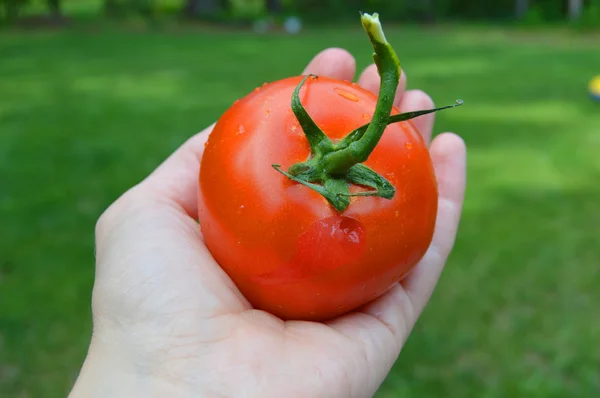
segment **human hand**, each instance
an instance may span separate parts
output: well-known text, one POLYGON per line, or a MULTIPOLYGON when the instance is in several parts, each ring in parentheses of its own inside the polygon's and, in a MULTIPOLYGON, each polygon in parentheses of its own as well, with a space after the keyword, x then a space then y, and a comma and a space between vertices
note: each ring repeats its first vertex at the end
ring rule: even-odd
MULTIPOLYGON (((205 246, 196 220, 198 171, 203 150, 211 126, 189 140, 149 176, 113 203, 99 219, 96 230, 96 275, 92 302, 94 329, 87 357, 70 397, 153 397, 158 396, 189 397, 371 397, 387 375, 418 318, 430 297, 453 245, 460 217, 465 185, 465 145, 455 134, 441 133, 431 142, 430 149, 439 186, 439 201, 436 227, 431 247, 410 275, 380 298, 351 313, 325 323, 283 321, 265 312, 254 310, 215 261, 205 246)), ((355 59, 343 49, 328 49, 317 55, 303 72, 352 81, 355 73, 355 59)), ((405 91, 406 80, 403 72, 395 103, 402 112, 431 108, 434 104, 425 93, 417 90, 405 91)), ((376 67, 372 65, 359 76, 358 83, 376 94, 380 86, 376 67)), ((427 142, 431 141, 434 113, 412 120, 427 142)))

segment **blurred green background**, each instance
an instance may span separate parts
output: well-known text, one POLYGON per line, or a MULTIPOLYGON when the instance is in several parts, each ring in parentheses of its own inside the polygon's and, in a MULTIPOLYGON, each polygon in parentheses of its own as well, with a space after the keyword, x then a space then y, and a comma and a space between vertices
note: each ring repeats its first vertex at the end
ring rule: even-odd
POLYGON ((440 106, 463 98, 465 106, 438 114, 435 132, 456 131, 468 145, 468 184, 464 212, 456 246, 437 290, 377 397, 600 397, 600 240, 600 103, 589 98, 588 83, 600 70, 600 1, 506 1, 444 0, 402 1, 264 1, 92 0, 33 1, 0 0, 0 363, 0 397, 66 397, 85 355, 91 329, 90 300, 94 268, 94 225, 101 212, 124 191, 144 177, 187 138, 214 121, 234 101, 263 83, 299 73, 315 53, 329 46, 344 47, 355 55, 360 69, 370 63, 371 50, 358 21, 358 10, 381 12, 386 33, 400 55, 411 88, 425 89, 440 106), (280 28, 288 16, 300 16, 304 28, 295 35, 280 28))

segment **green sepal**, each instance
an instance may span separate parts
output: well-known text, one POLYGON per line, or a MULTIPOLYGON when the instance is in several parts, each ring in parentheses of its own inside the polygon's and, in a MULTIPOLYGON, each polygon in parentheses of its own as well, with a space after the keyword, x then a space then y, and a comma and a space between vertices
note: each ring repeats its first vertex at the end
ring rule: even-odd
MULTIPOLYGON (((432 109, 415 111, 392 115, 388 120, 388 125, 412 119, 424 115, 447 109, 454 108, 463 105, 463 101, 459 99, 454 104, 432 109)), ((364 135, 368 128, 370 123, 368 123, 356 129, 347 135, 339 142, 335 146, 336 150, 343 149, 349 146, 353 142, 357 141, 364 135)))
POLYGON ((317 77, 313 75, 306 75, 296 87, 292 95, 292 110, 309 143, 313 156, 319 156, 331 152, 334 148, 333 144, 331 141, 318 126, 310 116, 301 102, 299 97, 299 93, 301 88, 309 77, 317 77))
POLYGON ((346 194, 349 196, 378 196, 387 199, 391 199, 394 197, 396 190, 394 186, 382 176, 370 168, 363 164, 356 164, 349 169, 345 176, 348 182, 373 188, 375 190, 346 194))
POLYGON ((342 179, 328 178, 325 181, 323 185, 306 181, 282 170, 280 165, 275 164, 271 166, 285 176, 317 192, 327 199, 330 204, 340 212, 346 209, 350 205, 350 200, 348 196, 349 190, 347 182, 342 179))

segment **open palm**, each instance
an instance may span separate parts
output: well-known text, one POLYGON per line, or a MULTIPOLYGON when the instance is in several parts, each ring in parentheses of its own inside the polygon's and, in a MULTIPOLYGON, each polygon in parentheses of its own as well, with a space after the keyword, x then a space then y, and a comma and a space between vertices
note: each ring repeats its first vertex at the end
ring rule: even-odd
MULTIPOLYGON (((383 296, 359 310, 326 323, 283 321, 267 313, 253 309, 214 260, 204 245, 197 221, 197 179, 203 148, 211 126, 188 141, 146 179, 119 198, 101 217, 97 226, 97 262, 93 301, 94 330, 88 355, 71 396, 155 396, 250 397, 371 397, 385 378, 431 294, 453 245, 461 211, 465 180, 465 148, 461 139, 450 133, 441 134, 429 145, 439 185, 439 211, 432 245, 422 260, 410 275, 383 296)), ((343 49, 328 49, 317 55, 303 72, 353 81, 355 73, 355 59, 343 49)), ((402 112, 433 107, 431 99, 420 90, 405 91, 406 81, 403 76, 396 97, 396 105, 402 112)), ((380 79, 373 64, 360 74, 358 83, 377 93, 380 79)), ((433 114, 413 120, 428 143, 432 138, 433 114)))

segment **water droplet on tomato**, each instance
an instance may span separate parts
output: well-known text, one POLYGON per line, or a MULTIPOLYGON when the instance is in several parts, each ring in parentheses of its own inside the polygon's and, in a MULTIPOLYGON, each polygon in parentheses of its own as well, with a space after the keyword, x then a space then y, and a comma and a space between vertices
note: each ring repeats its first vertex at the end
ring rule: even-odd
POLYGON ((238 99, 234 101, 234 104, 237 104, 241 101, 238 99))
POLYGON ((298 238, 297 250, 293 260, 293 266, 300 267, 309 274, 339 268, 355 261, 362 255, 366 247, 364 227, 358 220, 343 216, 333 216, 315 222, 298 238))
POLYGON ((407 142, 405 143, 405 147, 407 150, 411 150, 413 145, 411 142, 407 142))
POLYGON ((369 121, 371 118, 371 116, 367 113, 363 113, 362 116, 365 121, 369 121))
POLYGON ((265 111, 265 115, 269 115, 271 111, 270 109, 266 109, 265 111))
POLYGON ((256 87, 254 90, 255 93, 257 93, 262 89, 260 87, 256 87))
POLYGON ((236 130, 236 134, 239 135, 245 133, 245 127, 243 125, 239 124, 236 130))
POLYGON ((397 217, 401 214, 400 213, 397 209, 394 213, 395 217, 397 217))
POLYGON ((263 87, 267 86, 268 83, 266 82, 264 82, 262 86, 263 87))
MULTIPOLYGON (((311 224, 304 233, 299 236, 295 252, 289 262, 279 270, 258 276, 262 284, 269 283, 285 283, 323 273, 358 262, 366 249, 365 231, 363 226, 358 220, 344 216, 332 216, 317 221, 311 224)), ((318 297, 322 293, 314 293, 318 297)))
POLYGON ((359 100, 359 98, 354 94, 344 90, 336 87, 334 90, 337 94, 344 98, 354 102, 358 102, 359 100))

